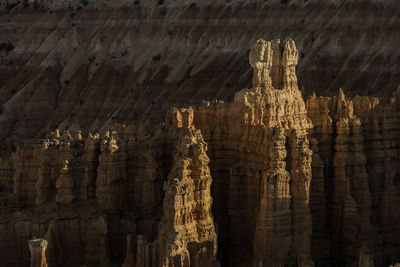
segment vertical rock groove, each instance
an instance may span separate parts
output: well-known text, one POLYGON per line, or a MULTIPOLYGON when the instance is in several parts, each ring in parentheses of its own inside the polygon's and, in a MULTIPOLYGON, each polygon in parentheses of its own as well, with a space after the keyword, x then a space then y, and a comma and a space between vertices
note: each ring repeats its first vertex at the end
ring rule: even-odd
POLYGON ((400 86, 394 93, 388 104, 381 103, 377 98, 362 96, 348 97, 341 88, 336 96, 330 97, 311 95, 305 102, 298 86, 296 71, 299 52, 293 40, 288 38, 283 41, 258 39, 249 51, 249 63, 253 70, 253 86, 237 91, 232 102, 206 101, 199 105, 172 108, 167 112, 163 123, 116 124, 111 127, 105 125, 99 133, 89 133, 53 130, 42 139, 19 140, 10 158, 2 160, 0 182, 2 187, 0 219, 0 254, 6 265, 56 266, 77 266, 82 265, 155 267, 200 266, 383 266, 398 261, 400 246, 398 238, 400 214, 397 207, 400 202, 400 137, 400 86))

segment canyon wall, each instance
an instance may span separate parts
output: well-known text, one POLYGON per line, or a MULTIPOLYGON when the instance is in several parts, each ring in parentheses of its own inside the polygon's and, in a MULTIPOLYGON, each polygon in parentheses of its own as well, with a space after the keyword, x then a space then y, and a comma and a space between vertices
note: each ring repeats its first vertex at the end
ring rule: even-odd
POLYGON ((76 131, 80 128, 85 136, 90 132, 97 132, 116 123, 127 124, 136 124, 140 121, 153 119, 160 123, 170 108, 189 104, 198 105, 203 101, 221 100, 232 102, 236 92, 243 88, 251 87, 252 70, 248 63, 249 47, 260 37, 267 40, 290 37, 295 40, 299 53, 299 62, 297 70, 301 90, 308 96, 314 91, 319 95, 334 95, 341 86, 350 94, 375 95, 389 100, 392 90, 397 86, 400 70, 400 52, 397 48, 400 41, 399 3, 395 0, 378 1, 374 0, 328 0, 267 0, 244 1, 238 0, 203 0, 199 1, 173 0, 62 0, 58 1, 42 0, 2 0, 0 4, 0 128, 0 146, 5 149, 21 139, 43 138, 47 133, 56 129, 76 131))
POLYGON ((169 109, 162 123, 116 124, 112 127, 105 125, 99 134, 53 130, 41 139, 22 140, 9 146, 15 152, 1 161, 0 255, 4 266, 26 266, 30 263, 54 266, 199 266, 386 266, 399 260, 400 251, 399 234, 400 175, 399 171, 400 88, 394 92, 388 104, 381 103, 377 97, 346 97, 342 89, 334 97, 310 96, 305 102, 298 86, 296 70, 300 54, 292 38, 283 41, 258 39, 249 52, 249 63, 253 70, 252 87, 236 92, 232 102, 206 101, 198 105, 169 109))
POLYGON ((329 248, 325 240, 330 239, 330 252, 336 254, 335 264, 342 265, 357 261, 357 257, 363 256, 376 263, 376 266, 386 266, 397 260, 399 254, 397 237, 399 233, 398 222, 400 215, 396 207, 400 201, 399 172, 398 166, 399 154, 399 87, 394 93, 389 105, 382 105, 377 98, 357 96, 351 99, 346 97, 341 89, 336 97, 318 97, 314 95, 307 100, 307 106, 308 114, 314 123, 313 136, 320 142, 317 149, 321 157, 313 168, 313 180, 311 189, 310 204, 313 216, 313 235, 315 239, 314 255, 322 260, 327 256, 321 253, 321 247, 329 248))
POLYGON ((259 39, 253 47, 249 55, 250 63, 254 70, 253 87, 237 92, 233 103, 224 103, 206 104, 196 109, 194 123, 201 130, 209 146, 210 162, 215 200, 213 208, 217 224, 220 228, 219 239, 221 250, 221 261, 227 266, 279 266, 286 263, 292 266, 313 266, 310 254, 311 218, 308 205, 311 174, 311 161, 312 153, 309 147, 308 132, 312 125, 306 111, 304 102, 298 89, 295 68, 299 56, 293 40, 267 42, 259 39), (279 90, 273 87, 273 83, 280 84, 279 90))
MULTIPOLYGON (((219 266, 216 256, 217 250, 217 236, 211 211, 212 199, 210 192, 211 178, 208 166, 207 145, 204 141, 200 131, 193 127, 193 109, 175 109, 169 113, 165 126, 157 128, 144 124, 137 127, 116 126, 115 130, 106 132, 102 135, 90 134, 84 139, 79 131, 74 137, 67 130, 60 136, 59 131, 51 132, 46 139, 21 142, 12 157, 14 172, 12 179, 13 189, 4 195, 3 202, 0 244, 4 266, 24 266, 30 261, 26 241, 39 236, 44 238, 47 246, 45 262, 50 266, 80 266, 84 264, 91 266, 183 266, 219 266)), ((37 242, 30 241, 31 257, 37 242)))

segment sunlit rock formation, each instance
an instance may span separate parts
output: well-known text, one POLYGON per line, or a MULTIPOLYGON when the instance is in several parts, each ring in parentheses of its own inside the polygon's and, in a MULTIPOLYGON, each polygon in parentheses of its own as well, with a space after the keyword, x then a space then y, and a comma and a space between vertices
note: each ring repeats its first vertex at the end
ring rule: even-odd
MULTIPOLYGON (((23 139, 42 138, 51 130, 68 128, 72 133, 81 128, 84 137, 89 131, 96 132, 106 125, 111 126, 115 123, 134 124, 144 120, 162 122, 166 112, 174 106, 197 105, 204 100, 220 99, 231 102, 237 90, 251 86, 252 71, 248 61, 248 49, 257 38, 272 39, 290 37, 296 41, 299 57, 297 72, 300 88, 307 96, 314 91, 319 95, 333 95, 340 86, 347 92, 390 98, 392 90, 397 86, 400 73, 399 55, 400 7, 397 0, 328 0, 251 0, 121 0, 117 1, 103 0, 2 0, 0 4, 0 20, 2 27, 0 33, 0 151, 8 157, 12 151, 12 144, 23 139)), ((272 84, 277 90, 282 88, 279 52, 272 58, 272 84)), ((277 49, 281 46, 272 43, 271 50, 277 49)))
POLYGON ((278 266, 282 264, 294 265, 301 262, 302 266, 313 266, 310 254, 311 219, 308 205, 311 174, 312 153, 309 147, 308 130, 313 126, 306 114, 305 104, 298 88, 294 70, 297 63, 298 52, 292 39, 287 39, 282 43, 278 40, 269 42, 259 39, 250 51, 250 63, 254 70, 253 87, 236 92, 234 103, 225 103, 207 104, 198 108, 195 112, 195 125, 202 130, 203 136, 209 145, 210 167, 213 179, 214 199, 213 211, 220 230, 219 243, 222 248, 222 263, 231 266, 247 266, 250 262, 258 266, 278 266), (280 86, 275 89, 274 84, 280 86))
POLYGON ((29 248, 31 256, 30 261, 30 266, 33 267, 48 267, 46 260, 46 254, 45 256, 47 246, 48 244, 46 240, 42 239, 33 239, 29 241, 29 248))
MULTIPOLYGON (((220 266, 216 258, 217 248, 217 237, 214 220, 211 214, 212 199, 210 191, 212 179, 208 165, 207 146, 203 139, 200 131, 193 126, 193 109, 173 109, 167 117, 165 125, 156 128, 145 125, 125 127, 119 126, 101 135, 89 133, 87 138, 78 133, 74 138, 68 131, 60 136, 59 131, 49 134, 48 139, 27 141, 19 144, 16 153, 12 156, 13 164, 21 170, 14 173, 14 193, 21 202, 17 206, 24 206, 36 214, 31 220, 34 227, 26 230, 26 235, 42 234, 50 244, 47 251, 49 264, 75 264, 79 262, 96 262, 100 264, 113 264, 124 261, 124 266, 185 266, 189 264, 193 266, 220 266), (36 217, 40 220, 44 217, 53 218, 49 221, 34 222, 36 217), (27 184, 26 178, 39 175, 37 179, 27 184)), ((23 258, 10 256, 6 261, 12 263, 24 262, 23 258)), ((15 229, 21 226, 17 224, 3 229, 15 229)), ((16 213, 11 220, 20 221, 16 213)), ((22 240, 17 239, 15 245, 19 247, 22 240)), ((13 245, 6 250, 14 250, 13 245)), ((8 240, 6 234, 3 240, 8 240)))
MULTIPOLYGON (((204 141, 200 131, 193 127, 193 109, 172 110, 167 117, 167 126, 176 129, 175 133, 177 140, 171 169, 164 184, 163 189, 165 193, 163 202, 164 212, 158 230, 157 240, 151 244, 138 240, 137 247, 137 256, 136 266, 219 266, 216 256, 217 248, 217 237, 211 212, 212 200, 210 190, 212 180, 208 165, 209 159, 206 153, 207 145, 204 141)), ((128 255, 127 259, 132 256, 128 255)))
POLYGON ((26 245, 35 236, 43 236, 47 242, 46 261, 49 266, 99 265, 132 267, 149 266, 276 266, 306 267, 317 266, 386 266, 399 260, 400 250, 399 238, 400 167, 400 86, 387 105, 372 97, 348 97, 341 88, 337 96, 329 97, 312 95, 305 103, 297 83, 296 68, 300 55, 293 40, 288 38, 283 41, 257 40, 249 52, 249 62, 253 69, 253 86, 237 91, 232 102, 214 101, 196 105, 169 109, 162 124, 149 122, 127 125, 101 126, 98 134, 84 130, 53 130, 41 139, 19 140, 10 158, 0 161, 1 204, 0 217, 0 251, 3 262, 10 266, 38 262, 36 252, 26 245))

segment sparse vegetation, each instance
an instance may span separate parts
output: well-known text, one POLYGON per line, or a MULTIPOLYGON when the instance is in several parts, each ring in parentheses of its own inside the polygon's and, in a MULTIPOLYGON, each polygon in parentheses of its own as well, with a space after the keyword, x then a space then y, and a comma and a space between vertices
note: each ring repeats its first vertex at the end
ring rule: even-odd
POLYGON ((20 4, 20 1, 16 1, 18 2, 11 4, 7 4, 6 7, 7 10, 11 10, 16 7, 16 6, 20 4))
POLYGON ((6 43, 0 43, 0 51, 3 50, 5 50, 6 53, 8 53, 12 51, 13 49, 14 51, 15 46, 9 41, 6 43))
POLYGON ((188 69, 186 73, 186 77, 190 78, 192 76, 190 74, 194 67, 193 65, 189 65, 188 69))
POLYGON ((36 10, 40 8, 40 7, 39 3, 35 2, 33 4, 33 9, 36 10))
POLYGON ((80 0, 80 1, 84 6, 88 6, 89 4, 90 3, 86 0, 80 0))
POLYGON ((152 57, 153 62, 157 62, 161 60, 161 56, 158 54, 152 57))

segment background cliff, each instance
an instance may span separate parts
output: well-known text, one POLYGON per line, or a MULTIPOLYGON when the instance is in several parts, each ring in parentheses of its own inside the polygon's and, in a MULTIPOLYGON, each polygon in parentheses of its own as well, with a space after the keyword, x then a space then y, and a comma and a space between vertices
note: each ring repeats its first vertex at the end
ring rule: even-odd
POLYGON ((0 161, 0 265, 26 266, 29 262, 43 266, 159 266, 313 266, 386 266, 399 260, 400 246, 398 239, 400 215, 396 208, 400 202, 399 136, 400 90, 395 91, 398 81, 398 59, 397 6, 394 1, 246 1, 215 2, 151 1, 82 1, 10 1, 1 3, 1 12, 0 81, 2 157, 0 161), (282 39, 267 42, 257 37, 282 39), (379 97, 353 96, 357 93, 379 97))
POLYGON ((0 114, 1 142, 5 142, 4 138, 30 138, 39 137, 56 128, 81 128, 85 131, 96 130, 109 123, 153 119, 162 120, 166 111, 173 106, 215 99, 232 100, 235 92, 250 85, 252 73, 248 61, 249 46, 259 37, 269 39, 290 37, 294 39, 300 52, 298 69, 299 87, 303 93, 332 94, 341 86, 349 94, 375 95, 387 98, 397 86, 400 69, 399 3, 395 1, 294 1, 287 0, 251 1, 180 1, 165 0, 151 1, 136 0, 106 1, 77 0, 73 1, 20 1, 10 0, 0 2, 0 114))

